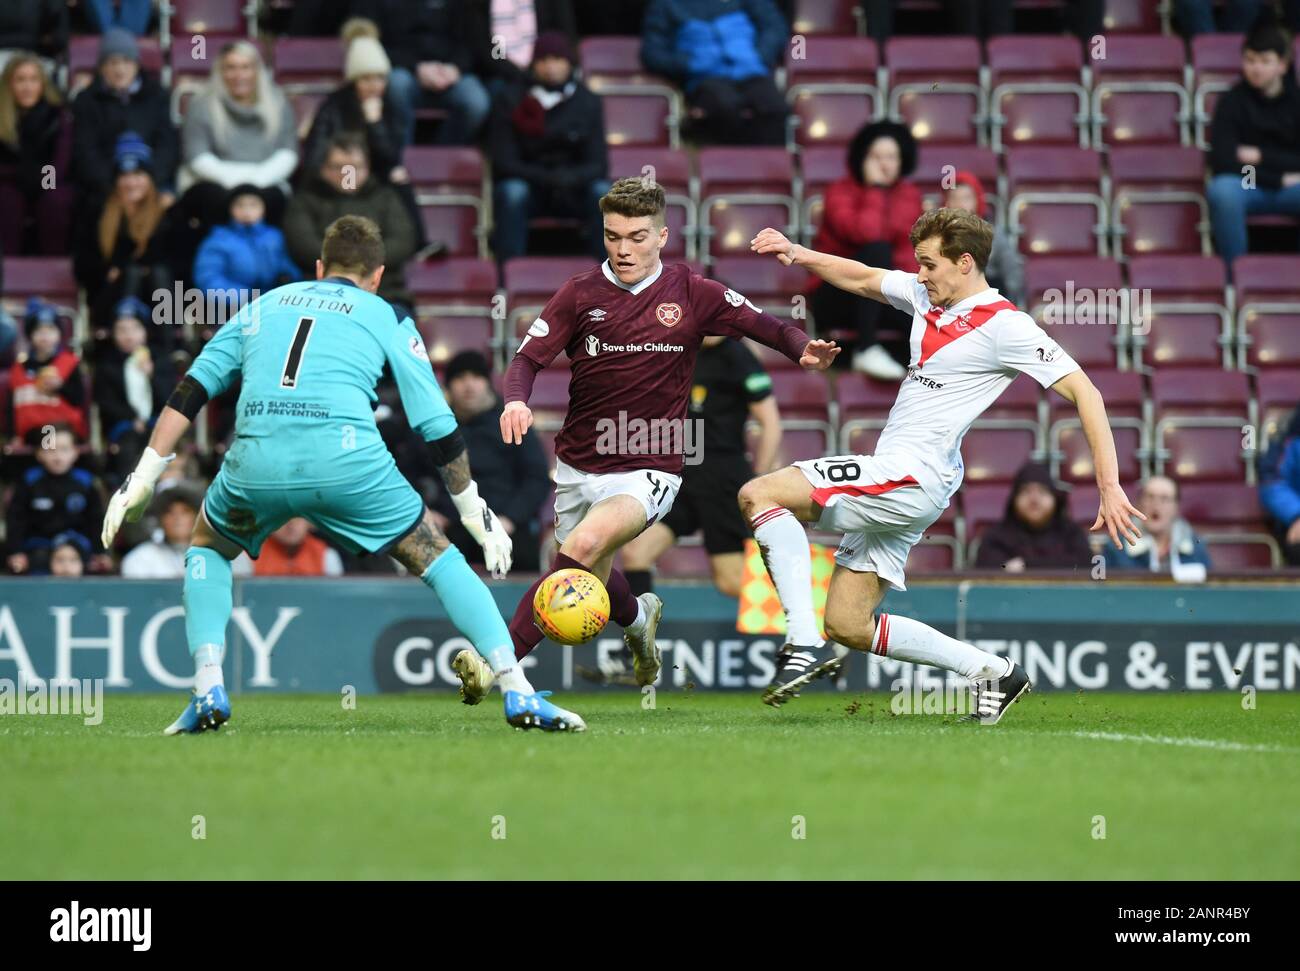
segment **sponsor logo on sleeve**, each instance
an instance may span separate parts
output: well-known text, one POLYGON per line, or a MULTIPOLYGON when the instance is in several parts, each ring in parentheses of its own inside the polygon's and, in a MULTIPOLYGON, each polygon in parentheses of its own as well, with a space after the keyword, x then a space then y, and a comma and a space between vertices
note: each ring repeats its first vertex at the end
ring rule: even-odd
POLYGON ((549 335, 549 324, 543 319, 539 317, 534 322, 527 331, 527 336, 539 338, 543 338, 549 335))
POLYGON ((1039 361, 1043 363, 1052 363, 1059 355, 1061 351, 1060 347, 1053 342, 1045 346, 1041 346, 1036 349, 1036 355, 1039 361))
POLYGON ((421 338, 417 335, 409 337, 409 349, 412 355, 418 358, 427 359, 428 356, 424 345, 421 338))

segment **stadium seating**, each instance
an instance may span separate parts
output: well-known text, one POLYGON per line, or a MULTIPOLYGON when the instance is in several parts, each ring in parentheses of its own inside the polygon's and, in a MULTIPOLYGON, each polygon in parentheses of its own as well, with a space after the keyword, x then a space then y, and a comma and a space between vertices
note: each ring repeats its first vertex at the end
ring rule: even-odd
POLYGON ((738 148, 707 147, 699 150, 698 161, 702 254, 706 263, 721 255, 750 253, 750 240, 764 227, 770 226, 795 236, 798 225, 798 189, 792 158, 784 148, 766 147, 738 148))
POLYGON ((1112 148, 1108 155, 1112 195, 1110 218, 1113 251, 1120 260, 1137 255, 1210 253, 1208 206, 1204 196, 1205 154, 1191 146, 1145 146, 1121 145, 1112 148))
MULTIPOLYGON (((1091 370, 1088 375, 1104 399, 1116 447, 1122 481, 1135 480, 1148 475, 1150 457, 1148 424, 1145 413, 1145 394, 1141 375, 1131 371, 1091 370)), ((1092 455, 1074 405, 1055 395, 1049 395, 1050 424, 1048 437, 1051 469, 1054 477, 1062 482, 1079 483, 1094 481, 1095 476, 1092 455)))
POLYGON ((1274 571, 1283 565, 1281 552, 1275 539, 1266 533, 1211 532, 1205 531, 1199 534, 1216 573, 1226 573, 1255 570, 1265 570, 1274 571))
POLYGON ((1168 24, 1163 22, 1161 5, 1150 0, 1106 0, 1103 26, 1107 35, 1120 34, 1151 34, 1160 33, 1168 24))
POLYGON ((1154 471, 1158 474, 1168 474, 1180 482, 1194 479, 1253 482, 1255 449, 1247 428, 1255 424, 1255 409, 1245 374, 1205 369, 1159 369, 1151 375, 1151 385, 1155 420, 1154 435, 1154 471))
POLYGON ((1009 482, 1025 462, 1043 457, 1043 444, 1038 422, 1029 420, 980 418, 975 421, 962 442, 962 452, 965 463, 965 481, 972 483, 995 482, 1009 482))
POLYGON ((1244 532, 1266 532, 1266 516, 1259 502, 1257 489, 1244 483, 1215 482, 1211 483, 1193 481, 1181 485, 1179 491, 1180 514, 1196 528, 1233 529, 1244 532))
POLYGON ((1084 368, 1125 366, 1127 356, 1124 350, 1127 328, 1118 296, 1123 283, 1118 263, 1112 260, 1096 258, 1041 257, 1027 259, 1025 273, 1026 301, 1030 313, 1059 344, 1084 368), (1099 302, 1098 297, 1110 298, 1099 302))
POLYGON ((940 145, 921 143, 918 147, 917 167, 910 180, 920 186, 926 199, 937 206, 942 203, 943 179, 949 179, 959 171, 968 171, 978 177, 985 189, 988 201, 999 223, 1003 217, 1002 209, 1005 202, 999 182, 1000 176, 997 155, 989 148, 977 145, 940 145))
POLYGON ((870 454, 874 449, 874 443, 898 395, 898 384, 890 382, 878 381, 850 371, 838 377, 835 390, 840 429, 839 451, 844 454, 870 454))
POLYGON ((78 286, 74 277, 71 259, 64 257, 6 257, 4 261, 4 303, 17 320, 21 320, 27 300, 32 297, 39 297, 62 308, 78 308, 78 286))
POLYGON ((1273 438, 1284 430, 1291 415, 1300 405, 1300 369, 1262 370, 1256 377, 1257 395, 1261 448, 1266 448, 1273 438))
POLYGON ((247 14, 254 9, 254 4, 241 0, 167 0, 172 8, 170 25, 171 31, 199 34, 243 34, 248 32, 247 14))
POLYGON ((792 31, 797 34, 818 34, 847 35, 862 32, 862 11, 856 0, 795 0, 792 19, 792 31))
POLYGON ((409 264, 406 268, 406 282, 414 300, 417 322, 432 360, 439 364, 460 349, 495 350, 501 347, 503 336, 493 310, 498 275, 496 265, 488 260, 452 257, 441 261, 409 264))
POLYGON ((987 111, 984 89, 980 82, 981 56, 978 41, 972 37, 893 37, 886 43, 885 58, 890 74, 889 97, 889 117, 908 126, 916 140, 924 144, 971 145, 982 140, 987 111))
POLYGON ((1106 255, 1109 230, 1108 205, 1100 154, 1092 150, 1065 146, 1035 146, 1014 147, 1007 150, 1004 195, 1009 199, 1007 212, 1010 228, 1022 253, 1042 256, 1071 254, 1106 255))
POLYGON ((573 275, 592 269, 592 261, 585 257, 520 257, 506 262, 504 271, 505 293, 505 317, 504 335, 512 335, 512 339, 520 339, 549 300, 564 282, 573 275))
POLYGON ((1099 148, 1138 144, 1190 144, 1191 99, 1183 83, 1184 64, 1183 43, 1179 37, 1158 35, 1107 36, 1103 55, 1089 61, 1094 74, 1091 102, 1092 145, 1099 148))
POLYGON ((1129 263, 1129 277, 1133 289, 1140 292, 1150 291, 1151 316, 1144 326, 1135 326, 1131 335, 1133 359, 1136 366, 1148 368, 1170 366, 1230 367, 1233 360, 1233 332, 1231 316, 1225 304, 1226 271, 1218 257, 1197 255, 1175 256, 1136 256, 1129 263))
POLYGON ((787 45, 785 65, 786 79, 786 98, 790 106, 789 145, 847 144, 862 125, 883 114, 883 100, 878 82, 879 56, 875 41, 868 38, 811 36, 787 45))
POLYGON ((1052 144, 1086 146, 1089 115, 1088 96, 1082 81, 1082 51, 1077 39, 1063 36, 1040 36, 1028 45, 1019 36, 990 37, 986 45, 991 93, 989 103, 993 147, 1000 153, 1005 145, 1052 144))
POLYGON ((487 230, 484 205, 485 175, 482 156, 476 148, 455 147, 410 146, 404 152, 403 163, 409 174, 427 237, 446 243, 450 255, 488 257, 487 230))
POLYGON ((786 267, 771 257, 730 256, 718 258, 711 267, 711 277, 742 294, 762 310, 779 317, 793 319, 802 326, 806 326, 807 316, 806 298, 802 294, 808 282, 807 270, 797 267, 786 267))
POLYGON ((1236 335, 1242 364, 1252 369, 1292 367, 1300 366, 1300 257, 1287 255, 1247 254, 1239 258, 1233 265, 1236 311, 1236 335))
POLYGON ((1203 150, 1208 149, 1209 129, 1218 95, 1227 90, 1239 79, 1241 66, 1243 35, 1235 33, 1202 33, 1193 38, 1191 44, 1191 61, 1194 121, 1195 127, 1195 146, 1203 150))
POLYGON ((580 42, 579 57, 585 83, 602 98, 607 142, 611 146, 627 146, 638 145, 678 147, 683 110, 681 94, 668 82, 645 71, 640 58, 641 38, 636 36, 587 37, 580 42))

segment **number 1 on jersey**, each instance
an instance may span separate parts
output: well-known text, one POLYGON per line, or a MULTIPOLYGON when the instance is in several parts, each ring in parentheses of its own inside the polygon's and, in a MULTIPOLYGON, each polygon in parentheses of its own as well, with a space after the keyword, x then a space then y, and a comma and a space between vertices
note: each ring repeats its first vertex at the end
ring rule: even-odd
POLYGON ((281 388, 296 389, 298 375, 309 337, 315 322, 313 317, 302 317, 299 321, 290 347, 286 359, 280 383, 281 388))

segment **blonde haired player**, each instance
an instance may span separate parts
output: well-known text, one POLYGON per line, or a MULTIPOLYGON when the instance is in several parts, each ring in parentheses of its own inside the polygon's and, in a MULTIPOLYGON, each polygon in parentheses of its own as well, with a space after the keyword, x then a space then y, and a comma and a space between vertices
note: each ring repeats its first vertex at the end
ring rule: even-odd
POLYGON ((814 679, 836 672, 843 660, 819 637, 812 604, 810 552, 802 521, 843 533, 827 597, 824 620, 827 637, 850 648, 951 670, 973 681, 976 718, 994 724, 1031 684, 1021 666, 906 617, 876 612, 890 586, 905 590, 904 568, 909 551, 942 512, 963 480, 961 441, 969 427, 1021 372, 1075 404, 1093 456, 1101 506, 1093 530, 1105 527, 1115 545, 1141 535, 1131 516, 1143 518, 1119 485, 1116 452, 1101 395, 1073 359, 1030 318, 988 285, 984 273, 992 243, 992 226, 971 212, 942 208, 921 215, 909 234, 920 269, 915 274, 872 267, 793 244, 775 229, 763 229, 752 242, 754 253, 775 255, 782 264, 803 266, 838 288, 886 303, 912 314, 909 367, 874 454, 835 456, 805 461, 750 481, 739 492, 740 509, 750 522, 787 615, 789 641, 778 656, 778 668, 762 699, 778 707, 814 679))

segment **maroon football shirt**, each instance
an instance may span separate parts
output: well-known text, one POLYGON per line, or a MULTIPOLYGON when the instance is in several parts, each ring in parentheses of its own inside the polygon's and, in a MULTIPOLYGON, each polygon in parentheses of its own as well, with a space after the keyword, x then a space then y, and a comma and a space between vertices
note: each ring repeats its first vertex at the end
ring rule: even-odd
POLYGON ((507 376, 506 401, 526 400, 535 374, 564 350, 572 361, 568 411, 556 443, 557 458, 574 468, 591 474, 651 470, 680 474, 684 464, 681 450, 665 454, 652 433, 637 438, 638 429, 659 428, 659 444, 669 441, 665 420, 684 423, 697 354, 704 336, 750 337, 798 361, 809 339, 803 330, 762 312, 745 298, 717 281, 705 279, 682 264, 662 264, 661 271, 631 289, 618 284, 605 264, 569 279, 546 305, 521 344, 507 376))

